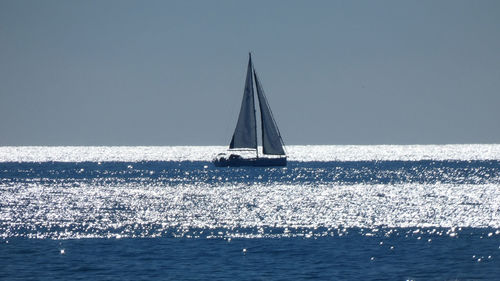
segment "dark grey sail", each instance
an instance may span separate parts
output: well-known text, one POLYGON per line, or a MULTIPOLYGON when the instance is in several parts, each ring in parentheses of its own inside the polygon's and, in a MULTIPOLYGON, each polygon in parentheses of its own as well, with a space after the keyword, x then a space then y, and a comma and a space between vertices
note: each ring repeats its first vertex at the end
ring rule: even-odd
POLYGON ((264 92, 256 73, 254 69, 254 74, 256 86, 260 109, 262 126, 262 137, 263 153, 273 155, 285 155, 285 152, 283 148, 283 142, 278 129, 277 125, 275 121, 268 103, 264 92))
POLYGON ((230 145, 230 149, 237 148, 250 148, 257 149, 257 138, 256 125, 255 106, 252 73, 252 64, 251 57, 250 55, 248 65, 244 93, 237 125, 234 132, 230 145))

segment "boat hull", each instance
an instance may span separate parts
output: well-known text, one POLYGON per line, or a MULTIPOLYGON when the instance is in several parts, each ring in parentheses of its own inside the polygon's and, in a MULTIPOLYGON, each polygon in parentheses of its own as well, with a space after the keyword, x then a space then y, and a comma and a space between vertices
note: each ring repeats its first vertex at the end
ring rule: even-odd
POLYGON ((272 158, 260 157, 258 158, 236 158, 232 159, 224 158, 215 159, 213 162, 216 167, 236 167, 245 166, 262 167, 283 166, 287 166, 287 157, 276 158, 272 158))

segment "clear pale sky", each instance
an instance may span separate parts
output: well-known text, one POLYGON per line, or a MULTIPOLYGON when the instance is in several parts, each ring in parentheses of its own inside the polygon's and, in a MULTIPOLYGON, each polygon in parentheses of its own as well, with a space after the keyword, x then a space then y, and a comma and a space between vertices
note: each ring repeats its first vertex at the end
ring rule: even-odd
POLYGON ((286 144, 407 144, 500 143, 500 1, 152 1, 0 1, 0 145, 228 145, 235 126, 243 92, 248 52, 252 50, 255 65, 286 144))

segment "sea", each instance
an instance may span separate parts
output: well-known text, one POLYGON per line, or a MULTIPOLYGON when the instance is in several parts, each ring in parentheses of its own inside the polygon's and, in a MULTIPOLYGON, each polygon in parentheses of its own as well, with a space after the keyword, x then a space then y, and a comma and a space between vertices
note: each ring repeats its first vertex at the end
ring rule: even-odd
POLYGON ((220 168, 213 165, 210 159, 227 148, 220 146, 134 146, 126 147, 112 146, 78 147, 0 146, 0 280, 7 280, 360 280, 500 280, 500 144, 472 144, 468 145, 330 145, 288 146, 288 167, 254 167, 220 168))

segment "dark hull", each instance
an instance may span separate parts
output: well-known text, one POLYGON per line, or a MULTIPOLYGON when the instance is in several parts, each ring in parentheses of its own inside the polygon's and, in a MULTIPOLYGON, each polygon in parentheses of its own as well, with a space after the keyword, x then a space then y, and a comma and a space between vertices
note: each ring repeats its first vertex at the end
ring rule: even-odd
POLYGON ((268 158, 260 157, 258 158, 252 158, 244 159, 246 158, 227 159, 225 158, 221 159, 217 159, 213 161, 214 165, 218 167, 232 167, 249 166, 260 167, 283 166, 287 166, 287 161, 286 157, 278 158, 268 158))

